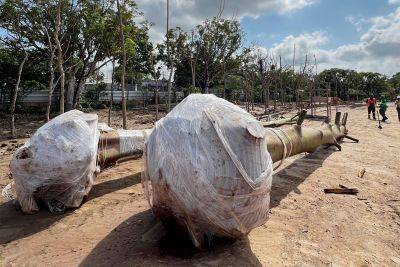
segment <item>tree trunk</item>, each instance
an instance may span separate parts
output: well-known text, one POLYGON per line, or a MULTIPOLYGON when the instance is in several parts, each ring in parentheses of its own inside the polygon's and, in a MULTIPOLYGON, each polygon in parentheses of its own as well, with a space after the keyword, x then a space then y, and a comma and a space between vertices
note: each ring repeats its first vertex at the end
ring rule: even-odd
POLYGON ((210 83, 208 73, 207 73, 206 77, 205 92, 207 94, 209 94, 209 87, 210 83))
POLYGON ((167 113, 169 113, 171 108, 171 86, 173 71, 173 61, 171 55, 170 47, 169 42, 169 0, 167 0, 167 53, 170 65, 170 70, 168 82, 167 87, 167 113))
POLYGON ((80 101, 80 97, 82 93, 85 88, 85 82, 83 81, 78 84, 78 87, 77 92, 75 97, 76 101, 75 99, 75 105, 74 103, 75 108, 79 108, 80 101))
POLYGON ((274 93, 274 113, 276 113, 277 101, 277 83, 275 80, 274 93))
POLYGON ((192 88, 194 89, 196 87, 195 80, 196 70, 196 66, 194 64, 192 58, 190 62, 191 63, 191 67, 192 81, 192 88))
POLYGON ((209 94, 210 79, 208 69, 208 63, 206 63, 205 68, 206 69, 205 72, 204 81, 202 82, 205 82, 204 87, 204 92, 202 93, 209 94))
POLYGON ((319 146, 324 144, 329 145, 334 145, 341 149, 337 142, 345 136, 347 131, 345 125, 331 125, 325 122, 322 126, 315 128, 302 127, 298 125, 288 129, 275 129, 275 132, 267 127, 267 131, 272 133, 266 135, 266 140, 269 152, 274 163, 275 162, 281 160, 281 159, 305 152, 311 153, 315 151, 319 146), (288 150, 284 156, 284 145, 288 150), (280 132, 284 133, 279 136, 280 132), (275 134, 277 130, 278 134, 275 134))
POLYGON ((192 78, 192 88, 194 89, 196 86, 195 82, 196 76, 196 70, 197 58, 197 54, 194 62, 193 61, 193 55, 192 46, 194 42, 194 34, 192 30, 192 35, 191 50, 190 62, 192 78))
POLYGON ((121 85, 122 103, 122 107, 123 125, 123 129, 127 129, 126 114, 126 109, 125 88, 125 80, 126 60, 126 52, 124 36, 123 27, 122 17, 119 0, 117 0, 117 5, 119 16, 120 35, 122 46, 122 62, 121 81, 121 85))
POLYGON ((58 3, 57 13, 56 24, 55 39, 57 51, 57 63, 60 74, 60 114, 64 113, 64 95, 65 75, 63 65, 63 56, 62 49, 59 38, 60 29, 61 21, 61 0, 59 0, 58 3))
POLYGON ((158 94, 159 88, 158 81, 157 77, 155 78, 156 82, 156 86, 154 96, 155 94, 155 106, 156 110, 155 121, 157 121, 159 116, 159 111, 158 98, 158 94))
POLYGON ((53 65, 54 61, 54 54, 52 50, 51 53, 49 64, 50 77, 48 91, 48 100, 46 110, 46 121, 48 121, 50 120, 50 116, 52 100, 54 81, 54 69, 53 65))
POLYGON ((225 100, 226 96, 226 78, 225 65, 225 61, 223 64, 223 94, 222 96, 225 100))
POLYGON ((266 91, 265 80, 262 73, 261 74, 261 80, 262 92, 263 96, 264 108, 264 112, 266 115, 267 111, 267 104, 266 91))
MULTIPOLYGON (((338 142, 347 136, 346 122, 347 120, 347 113, 345 113, 342 121, 340 123, 340 112, 336 114, 335 124, 333 125, 326 123, 317 128, 302 127, 301 124, 307 112, 300 112, 297 124, 289 128, 281 129, 276 129, 266 128, 265 131, 267 132, 265 141, 273 162, 276 162, 288 157, 305 152, 312 153, 321 145, 333 145, 341 149, 338 142)), ((143 152, 140 148, 144 148, 144 143, 153 129, 147 129, 145 130, 135 130, 127 131, 125 137, 124 141, 134 145, 130 146, 131 150, 120 152, 120 138, 118 132, 101 133, 99 144, 98 157, 100 166, 105 167, 112 165, 124 158, 140 157, 143 152)))
POLYGON ((171 90, 172 84, 173 68, 173 63, 171 59, 170 61, 171 68, 170 70, 168 82, 167 87, 167 114, 171 109, 171 90))
POLYGON ((74 70, 72 69, 71 68, 68 72, 68 83, 67 96, 66 107, 66 111, 69 111, 73 109, 74 94, 75 88, 76 79, 74 70))
POLYGON ((28 52, 24 51, 25 53, 24 59, 22 61, 19 67, 17 79, 14 91, 14 93, 11 105, 11 136, 14 137, 15 137, 15 111, 17 96, 18 94, 21 77, 24 65, 28 58, 28 52))
POLYGON ((251 103, 252 111, 254 111, 254 80, 252 76, 251 78, 251 103))
POLYGON ((284 99, 284 91, 283 87, 282 74, 282 67, 281 56, 279 56, 280 62, 280 69, 279 73, 280 83, 281 101, 283 107, 285 106, 284 99))
POLYGON ((113 58, 112 63, 112 77, 111 84, 110 101, 108 117, 108 124, 111 128, 111 115, 113 104, 114 85, 115 81, 114 79, 115 63, 115 58, 113 58))
POLYGON ((270 83, 269 80, 266 84, 266 108, 269 109, 269 108, 270 96, 269 98, 270 93, 269 86, 270 88, 270 83))
POLYGON ((293 67, 292 65, 293 69, 293 91, 295 95, 296 103, 296 107, 299 108, 299 97, 298 88, 296 83, 295 74, 295 61, 296 51, 296 47, 294 43, 293 58, 293 67))

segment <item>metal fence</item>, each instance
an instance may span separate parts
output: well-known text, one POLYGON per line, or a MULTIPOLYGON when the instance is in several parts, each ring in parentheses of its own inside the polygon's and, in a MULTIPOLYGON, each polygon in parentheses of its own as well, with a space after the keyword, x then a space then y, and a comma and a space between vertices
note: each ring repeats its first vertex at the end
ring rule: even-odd
MULTIPOLYGON (((152 91, 126 91, 125 93, 125 97, 127 101, 152 101, 154 98, 154 92, 152 91)), ((99 98, 99 101, 103 102, 107 102, 111 100, 110 99, 111 91, 104 91, 99 98)), ((113 94, 113 102, 117 103, 122 101, 122 91, 114 91, 113 94)), ((171 98, 172 99, 176 98, 176 101, 181 101, 184 97, 184 96, 183 92, 174 92, 176 93, 172 93, 171 98)), ((160 101, 164 101, 165 100, 167 96, 167 92, 160 92, 158 93, 160 101)))
MULTIPOLYGON (((48 103, 48 91, 36 91, 21 97, 19 100, 20 103, 28 104, 32 103, 33 104, 48 103)), ((125 97, 127 101, 152 101, 154 98, 154 92, 146 91, 125 91, 125 97)), ((111 91, 103 91, 100 96, 98 100, 100 102, 106 102, 110 101, 111 91)), ((117 103, 122 101, 122 91, 113 91, 113 101, 117 103)), ((171 97, 172 99, 176 98, 177 101, 183 100, 184 96, 183 92, 175 92, 177 93, 172 93, 171 97)), ((159 92, 158 94, 161 101, 165 100, 167 96, 167 92, 159 92)), ((52 101, 53 103, 57 102, 59 98, 57 93, 52 94, 52 101)), ((9 97, 7 97, 5 102, 9 101, 9 97)))
MULTIPOLYGON (((48 91, 35 91, 37 92, 33 92, 21 97, 19 100, 20 103, 47 103, 48 101, 48 91)), ((58 95, 59 94, 55 92, 52 96, 52 103, 53 103, 57 102, 59 97, 58 95)))

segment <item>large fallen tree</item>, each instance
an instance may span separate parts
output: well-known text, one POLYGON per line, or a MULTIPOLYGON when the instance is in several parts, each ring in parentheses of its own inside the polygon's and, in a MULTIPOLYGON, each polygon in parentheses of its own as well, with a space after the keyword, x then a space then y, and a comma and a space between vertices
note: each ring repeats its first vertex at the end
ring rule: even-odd
POLYGON ((89 192, 96 172, 96 164, 105 167, 124 159, 144 154, 145 168, 143 178, 146 195, 155 214, 165 220, 172 220, 177 224, 187 228, 195 245, 202 246, 205 236, 219 236, 236 238, 244 235, 267 220, 269 208, 269 195, 271 187, 273 170, 272 163, 302 152, 313 152, 321 145, 335 145, 340 149, 339 141, 347 136, 346 124, 347 112, 340 122, 340 113, 337 113, 334 126, 327 123, 315 129, 301 126, 306 113, 301 113, 295 125, 286 129, 263 129, 262 125, 251 115, 233 104, 212 95, 191 95, 176 107, 151 130, 131 131, 116 130, 100 128, 100 138, 93 129, 97 123, 94 115, 90 116, 76 111, 66 113, 40 128, 32 137, 30 141, 18 150, 14 155, 10 165, 14 180, 18 199, 24 213, 35 213, 38 209, 36 202, 42 201, 54 212, 59 212, 69 207, 78 207, 89 192))
MULTIPOLYGON (((266 135, 266 142, 269 152, 274 163, 288 157, 305 152, 312 153, 322 145, 334 145, 341 151, 339 143, 343 138, 347 138, 358 143, 358 140, 349 136, 346 128, 348 113, 343 113, 343 119, 340 111, 336 113, 335 123, 332 125, 325 122, 318 128, 303 127, 302 124, 306 115, 306 111, 304 111, 294 117, 298 118, 294 121, 293 118, 275 121, 277 123, 266 124, 262 121, 261 124, 269 134, 266 135), (268 129, 285 125, 293 125, 292 127, 284 129, 268 129)), ((98 162, 100 167, 104 168, 112 166, 119 162, 143 156, 144 142, 151 133, 152 129, 140 130, 119 130, 109 129, 107 130, 101 130, 98 153, 98 162)))

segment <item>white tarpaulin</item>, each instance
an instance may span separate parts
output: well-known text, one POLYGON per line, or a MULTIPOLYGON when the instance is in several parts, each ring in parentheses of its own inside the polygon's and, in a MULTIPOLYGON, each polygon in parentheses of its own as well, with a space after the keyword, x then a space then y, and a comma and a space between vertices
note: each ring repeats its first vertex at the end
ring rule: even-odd
POLYGON ((15 185, 17 199, 24 213, 35 213, 38 209, 37 201, 43 202, 53 212, 63 212, 66 207, 79 207, 83 199, 88 193, 93 185, 96 169, 96 158, 99 135, 97 128, 97 115, 84 113, 77 110, 72 110, 55 118, 37 130, 29 141, 15 152, 11 161, 10 166, 15 185))
POLYGON ((249 233, 252 229, 265 223, 268 218, 270 194, 272 179, 272 161, 266 146, 264 129, 254 117, 236 105, 212 95, 203 95, 195 94, 188 97, 171 111, 166 117, 157 122, 146 143, 145 154, 145 160, 144 183, 150 203, 155 214, 162 218, 172 218, 179 224, 187 228, 195 245, 200 246, 204 241, 205 236, 219 236, 236 238, 249 233), (147 182, 151 180, 151 187, 147 182))

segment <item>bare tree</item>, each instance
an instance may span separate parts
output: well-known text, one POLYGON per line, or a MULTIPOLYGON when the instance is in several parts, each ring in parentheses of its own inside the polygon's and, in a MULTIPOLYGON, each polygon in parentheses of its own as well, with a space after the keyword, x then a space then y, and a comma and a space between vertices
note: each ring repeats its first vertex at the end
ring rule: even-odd
POLYGON ((167 87, 167 112, 169 112, 171 108, 171 86, 172 81, 173 71, 174 66, 171 54, 169 42, 169 0, 167 0, 167 43, 166 42, 167 48, 167 53, 170 65, 170 70, 167 87))
POLYGON ((22 72, 25 64, 28 59, 29 53, 29 41, 24 37, 25 31, 24 23, 18 13, 16 16, 12 16, 10 20, 3 24, 7 30, 7 37, 0 39, 4 46, 10 48, 14 51, 18 51, 23 52, 24 57, 23 58, 19 65, 16 82, 12 96, 10 109, 11 117, 10 121, 11 135, 13 137, 15 137, 15 113, 16 103, 20 86, 22 72))
POLYGON ((151 75, 154 79, 156 83, 155 90, 154 88, 155 107, 156 111, 155 120, 157 121, 159 117, 159 105, 158 100, 159 82, 159 76, 160 76, 159 72, 156 67, 156 63, 155 56, 151 52, 149 59, 148 69, 151 75))
POLYGON ((126 61, 126 55, 125 38, 124 34, 123 25, 122 14, 119 0, 117 0, 117 6, 119 17, 120 35, 122 47, 122 62, 121 81, 121 85, 122 103, 122 107, 123 125, 123 129, 127 129, 126 114, 126 109, 125 88, 125 81, 126 61))
MULTIPOLYGON (((259 78, 261 82, 263 95, 264 97, 264 107, 265 111, 263 112, 267 113, 269 108, 270 96, 270 87, 274 80, 276 61, 272 55, 265 55, 260 51, 258 51, 257 56, 257 66, 258 70, 259 78)), ((275 95, 274 99, 276 99, 276 88, 274 91, 274 95, 275 95)), ((274 101, 274 108, 276 104, 274 101)))
MULTIPOLYGON (((198 48, 195 48, 195 40, 194 42, 195 36, 194 32, 193 30, 191 34, 190 53, 190 63, 192 78, 192 88, 194 89, 196 86, 196 70, 198 55, 199 54, 195 52, 198 48)), ((197 43, 197 47, 198 47, 198 41, 197 43)))
POLYGON ((64 92, 65 78, 65 74, 63 64, 63 52, 60 41, 59 37, 61 25, 61 0, 58 1, 57 12, 56 23, 56 27, 54 35, 56 44, 57 54, 57 64, 60 74, 60 98, 59 102, 60 106, 60 114, 64 113, 64 92))
POLYGON ((16 102, 20 84, 23 67, 27 60, 29 55, 27 51, 24 48, 24 57, 22 61, 19 66, 18 72, 17 79, 15 86, 12 102, 11 109, 11 133, 12 137, 15 137, 15 112, 16 102))
POLYGON ((114 89, 115 81, 114 77, 115 67, 115 58, 113 58, 112 63, 112 71, 111 84, 110 101, 109 109, 108 120, 108 124, 111 128, 111 115, 113 104, 114 89))

